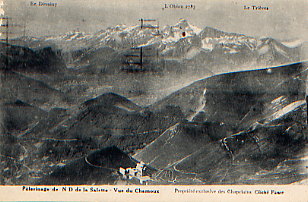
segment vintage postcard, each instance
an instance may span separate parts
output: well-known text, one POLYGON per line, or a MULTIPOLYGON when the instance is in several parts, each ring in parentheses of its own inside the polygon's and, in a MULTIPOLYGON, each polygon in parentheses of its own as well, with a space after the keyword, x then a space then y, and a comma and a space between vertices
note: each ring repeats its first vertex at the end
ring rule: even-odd
POLYGON ((112 201, 131 200, 136 201, 173 200, 182 201, 250 199, 255 200, 285 200, 306 201, 308 181, 307 134, 307 53, 308 47, 307 28, 307 0, 301 0, 92 0, 1 0, 0 5, 0 67, 1 71, 0 146, 0 200, 95 200, 112 201))

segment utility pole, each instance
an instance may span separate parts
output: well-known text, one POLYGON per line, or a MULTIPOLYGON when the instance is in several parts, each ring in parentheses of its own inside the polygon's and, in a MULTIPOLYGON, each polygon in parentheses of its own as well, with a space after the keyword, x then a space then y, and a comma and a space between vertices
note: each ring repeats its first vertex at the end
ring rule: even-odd
POLYGON ((142 18, 140 19, 141 25, 142 26, 140 26, 142 30, 143 26, 143 19, 142 18))
POLYGON ((143 49, 141 45, 140 50, 140 68, 143 69, 143 49))
POLYGON ((9 29, 9 25, 10 21, 8 20, 11 18, 7 17, 0 17, 0 19, 2 23, 0 26, 0 27, 5 29, 6 30, 1 30, 0 34, 1 32, 1 34, 5 34, 5 41, 7 45, 9 41, 9 33, 10 35, 9 29), (3 24, 3 20, 5 21, 3 24))
POLYGON ((6 18, 7 22, 6 23, 6 43, 8 46, 9 42, 9 18, 6 18))
POLYGON ((23 30, 23 38, 27 37, 26 36, 26 21, 24 21, 23 30))
MULTIPOLYGON (((127 68, 123 68, 129 71, 136 71, 145 70, 144 65, 145 67, 145 57, 157 57, 157 63, 158 65, 159 58, 159 54, 158 49, 154 55, 144 54, 144 52, 147 52, 153 48, 145 46, 134 46, 133 42, 132 42, 131 53, 127 54, 125 54, 126 60, 127 61, 123 63, 129 67, 127 68), (138 68, 135 67, 137 66, 138 68)), ((140 29, 155 29, 158 30, 151 35, 156 36, 160 35, 159 30, 159 24, 158 20, 152 19, 145 19, 141 18, 140 20, 139 18, 140 24, 140 29), (156 25, 153 25, 153 22, 157 22, 156 25)))
POLYGON ((156 19, 145 19, 141 18, 140 20, 139 18, 140 24, 140 28, 143 29, 145 28, 150 29, 158 29, 159 27, 159 23, 157 25, 153 25, 149 22, 158 22, 156 19))
MULTIPOLYGON (((5 31, 1 30, 1 35, 4 34, 5 34, 5 55, 6 53, 5 62, 5 69, 8 69, 9 63, 8 57, 9 51, 9 17, 0 17, 1 23, 0 27, 6 29, 4 30, 5 31), (6 22, 3 22, 4 21, 6 22)), ((1 40, 3 40, 2 38, 1 40)))
POLYGON ((0 27, 0 33, 5 35, 5 38, 1 38, 0 41, 5 41, 5 53, 2 54, 5 54, 5 61, 6 65, 5 69, 8 69, 9 65, 9 57, 8 57, 10 53, 9 50, 10 50, 10 46, 9 41, 10 37, 12 34, 16 34, 16 32, 13 33, 10 28, 13 27, 20 27, 19 25, 11 23, 12 19, 11 17, 5 16, 2 15, 0 18, 1 22, 0 27))
MULTIPOLYGON (((17 27, 21 27, 20 25, 11 23, 12 19, 11 17, 3 16, 4 17, 0 17, 0 19, 2 23, 0 26, 1 30, 0 31, 1 34, 5 34, 5 39, 1 39, 3 42, 3 40, 7 43, 5 44, 9 44, 9 39, 11 35, 19 33, 19 34, 23 33, 21 31, 17 32, 16 31, 12 32, 10 28, 17 27), (4 28, 5 30, 1 29, 4 28), (4 23, 2 22, 5 21, 4 23)), ((25 26, 24 28, 24 35, 25 33, 25 26)))

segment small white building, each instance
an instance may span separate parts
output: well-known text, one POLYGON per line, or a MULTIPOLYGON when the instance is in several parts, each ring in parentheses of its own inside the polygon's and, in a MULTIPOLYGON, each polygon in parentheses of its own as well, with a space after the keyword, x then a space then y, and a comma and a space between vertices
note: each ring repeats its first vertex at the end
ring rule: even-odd
POLYGON ((145 164, 142 162, 139 163, 138 162, 135 168, 127 168, 125 169, 121 167, 119 169, 119 173, 122 175, 123 179, 128 179, 137 178, 140 182, 140 184, 145 184, 143 183, 152 179, 148 176, 143 176, 143 172, 145 169, 145 164))

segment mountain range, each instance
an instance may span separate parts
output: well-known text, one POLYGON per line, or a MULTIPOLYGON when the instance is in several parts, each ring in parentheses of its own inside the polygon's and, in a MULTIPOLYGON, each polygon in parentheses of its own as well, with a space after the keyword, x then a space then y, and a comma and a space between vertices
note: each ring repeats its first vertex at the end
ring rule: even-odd
POLYGON ((131 168, 143 161, 150 184, 279 184, 300 183, 308 177, 305 171, 307 136, 307 64, 305 54, 307 43, 298 41, 283 42, 270 38, 260 38, 222 31, 209 27, 200 29, 182 18, 176 25, 161 27, 149 24, 134 26, 117 25, 90 35, 76 31, 57 36, 25 37, 9 40, 9 44, 1 42, 0 59, 1 89, 0 184, 10 185, 27 184, 139 184, 138 180, 124 179, 119 172, 120 168, 131 168))
POLYGON ((137 25, 133 26, 119 25, 102 30, 92 34, 87 34, 77 31, 70 32, 59 36, 33 37, 24 37, 10 41, 10 43, 24 45, 33 49, 37 49, 48 46, 61 51, 64 60, 68 67, 77 68, 91 67, 103 71, 113 71, 115 69, 125 68, 127 60, 133 60, 135 64, 140 59, 133 57, 127 57, 127 55, 140 55, 140 51, 136 49, 143 47, 143 68, 150 71, 173 70, 177 67, 169 67, 171 62, 178 66, 182 64, 181 68, 188 68, 189 71, 202 71, 205 69, 214 73, 221 73, 226 71, 239 70, 238 67, 272 66, 290 63, 298 61, 305 60, 304 55, 305 44, 298 41, 280 42, 272 38, 260 38, 248 36, 241 34, 224 32, 211 27, 206 27, 201 29, 191 24, 186 19, 180 19, 180 21, 172 26, 165 26, 161 28, 153 25, 143 26, 137 25))

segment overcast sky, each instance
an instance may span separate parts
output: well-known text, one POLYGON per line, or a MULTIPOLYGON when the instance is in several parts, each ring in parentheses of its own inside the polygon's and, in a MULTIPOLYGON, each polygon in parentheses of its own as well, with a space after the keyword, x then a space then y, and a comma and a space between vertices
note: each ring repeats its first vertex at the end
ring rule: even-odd
MULTIPOLYGON (((138 19, 143 18, 151 18, 158 19, 161 26, 166 24, 173 25, 178 22, 180 18, 185 18, 192 24, 202 28, 206 26, 210 26, 224 31, 242 33, 252 36, 273 37, 281 40, 299 38, 303 40, 307 40, 307 8, 307 0, 201 0, 115 0, 55 0, 41 1, 58 3, 57 7, 38 7, 30 6, 30 0, 6 0, 5 10, 6 14, 13 18, 14 23, 23 25, 26 24, 26 34, 32 36, 51 35, 60 34, 77 29, 86 32, 94 32, 116 24, 124 24, 131 25, 138 24, 138 19), (161 10, 165 4, 176 3, 180 5, 193 4, 196 6, 195 10, 175 9, 169 9, 161 10), (269 11, 264 11, 244 10, 243 5, 269 6, 269 11)), ((34 2, 40 2, 35 0, 31 0, 34 2)))

